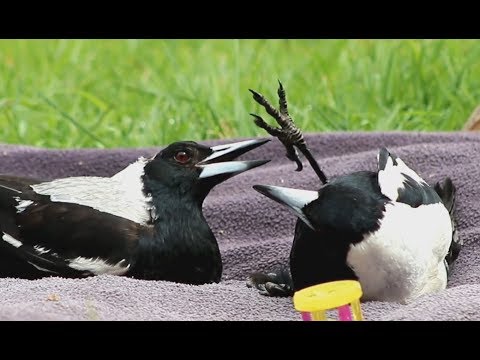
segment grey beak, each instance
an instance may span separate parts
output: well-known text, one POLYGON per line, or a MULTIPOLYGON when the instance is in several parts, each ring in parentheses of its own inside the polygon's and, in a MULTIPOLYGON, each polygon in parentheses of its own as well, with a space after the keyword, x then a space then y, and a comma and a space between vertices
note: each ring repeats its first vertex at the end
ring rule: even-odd
POLYGON ((201 165, 196 166, 202 169, 199 177, 201 179, 216 177, 223 177, 228 178, 236 175, 243 172, 254 168, 262 165, 269 162, 271 160, 252 160, 250 161, 231 161, 201 165))
POLYGON ((310 203, 318 198, 318 192, 314 191, 303 190, 281 187, 266 185, 254 185, 253 188, 260 193, 277 202, 285 206, 313 230, 315 230, 313 226, 303 212, 303 208, 310 203))
POLYGON ((212 153, 207 157, 196 165, 201 171, 199 177, 201 179, 214 179, 214 181, 219 182, 223 181, 231 177, 269 162, 269 160, 232 161, 236 158, 270 141, 270 139, 265 139, 255 139, 232 143, 219 145, 211 147, 212 153))

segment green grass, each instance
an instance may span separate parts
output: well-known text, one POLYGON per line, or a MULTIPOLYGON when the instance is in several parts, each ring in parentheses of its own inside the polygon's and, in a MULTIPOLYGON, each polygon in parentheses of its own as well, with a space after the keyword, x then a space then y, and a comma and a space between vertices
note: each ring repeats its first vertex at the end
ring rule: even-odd
POLYGON ((258 90, 276 103, 277 79, 281 79, 287 91, 291 114, 304 131, 372 131, 395 130, 436 131, 459 130, 472 111, 480 102, 480 41, 469 40, 174 40, 1 40, 0 45, 0 122, 2 129, 0 142, 59 148, 66 147, 121 147, 156 146, 183 139, 197 140, 264 135, 252 122, 249 112, 265 114, 253 100, 247 88, 258 90))

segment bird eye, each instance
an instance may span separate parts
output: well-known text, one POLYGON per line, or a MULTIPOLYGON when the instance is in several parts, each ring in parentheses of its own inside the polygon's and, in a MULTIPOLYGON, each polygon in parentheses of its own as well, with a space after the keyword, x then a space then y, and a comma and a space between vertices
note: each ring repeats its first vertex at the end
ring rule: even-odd
POLYGON ((187 163, 190 159, 190 155, 188 154, 184 151, 180 151, 176 153, 174 157, 177 162, 183 164, 187 163))

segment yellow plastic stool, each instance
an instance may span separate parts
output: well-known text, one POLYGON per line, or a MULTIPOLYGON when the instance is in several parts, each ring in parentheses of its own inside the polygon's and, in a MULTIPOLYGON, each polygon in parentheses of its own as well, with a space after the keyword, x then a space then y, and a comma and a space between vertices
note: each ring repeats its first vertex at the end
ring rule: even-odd
POLYGON ((338 319, 341 321, 358 321, 363 320, 360 304, 360 299, 362 295, 362 290, 359 282, 352 280, 344 280, 325 283, 308 287, 294 293, 293 300, 295 309, 300 312, 304 321, 322 321, 327 320, 326 313, 327 310, 338 309, 338 319))

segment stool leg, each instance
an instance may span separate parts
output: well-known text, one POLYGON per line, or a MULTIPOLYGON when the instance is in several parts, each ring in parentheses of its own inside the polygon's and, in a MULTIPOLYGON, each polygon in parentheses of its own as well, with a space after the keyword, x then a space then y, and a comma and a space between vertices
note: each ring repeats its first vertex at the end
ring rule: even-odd
POLYGON ((359 321, 363 320, 362 312, 361 311, 360 303, 358 300, 353 302, 352 303, 351 305, 354 318, 354 320, 359 321))
POLYGON ((301 316, 303 321, 311 321, 313 320, 311 314, 307 312, 301 312, 301 316))
POLYGON ((338 313, 340 321, 352 321, 352 316, 349 304, 345 305, 344 305, 338 308, 338 313))
POLYGON ((325 321, 327 320, 325 311, 317 311, 313 313, 312 314, 313 320, 318 321, 325 321))

